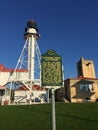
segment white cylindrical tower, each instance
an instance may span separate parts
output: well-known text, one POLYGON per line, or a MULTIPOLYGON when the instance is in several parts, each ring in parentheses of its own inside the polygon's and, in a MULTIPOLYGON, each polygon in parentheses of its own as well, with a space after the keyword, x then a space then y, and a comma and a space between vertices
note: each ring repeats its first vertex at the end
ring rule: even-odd
POLYGON ((35 54, 35 47, 36 41, 37 41, 39 37, 37 25, 35 21, 33 20, 31 20, 27 22, 27 27, 26 27, 24 36, 27 41, 28 45, 28 65, 27 66, 29 74, 29 79, 33 81, 34 81, 34 70, 35 66, 34 68, 35 54))

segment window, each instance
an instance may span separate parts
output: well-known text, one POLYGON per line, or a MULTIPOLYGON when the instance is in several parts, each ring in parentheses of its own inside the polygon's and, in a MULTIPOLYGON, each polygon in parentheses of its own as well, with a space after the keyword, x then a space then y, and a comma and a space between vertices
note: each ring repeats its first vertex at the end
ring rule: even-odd
POLYGON ((10 72, 10 76, 14 75, 13 74, 13 72, 10 72))
POLYGON ((16 72, 16 77, 18 80, 21 76, 21 73, 20 72, 16 72))
POLYGON ((0 90, 0 96, 3 96, 5 94, 5 90, 0 90))
POLYGON ((92 91, 93 89, 92 84, 80 84, 80 90, 83 91, 92 91))

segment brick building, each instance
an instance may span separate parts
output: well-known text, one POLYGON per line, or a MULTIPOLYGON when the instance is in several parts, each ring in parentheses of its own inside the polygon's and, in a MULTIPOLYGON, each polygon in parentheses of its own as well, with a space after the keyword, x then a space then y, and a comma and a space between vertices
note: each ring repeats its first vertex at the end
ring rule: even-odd
POLYGON ((81 60, 77 63, 77 69, 78 75, 77 73, 78 77, 76 78, 70 78, 65 80, 64 83, 65 91, 65 95, 66 99, 70 101, 71 102, 82 102, 87 101, 96 102, 94 101, 98 100, 98 79, 96 78, 94 66, 94 62, 91 60, 86 60, 83 57, 79 59, 81 60))

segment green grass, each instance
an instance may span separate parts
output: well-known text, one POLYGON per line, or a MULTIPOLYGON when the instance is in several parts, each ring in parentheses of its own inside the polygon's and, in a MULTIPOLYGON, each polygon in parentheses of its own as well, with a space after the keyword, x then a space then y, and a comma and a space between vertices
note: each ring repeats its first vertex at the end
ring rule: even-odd
MULTIPOLYGON (((0 130, 51 130, 51 109, 50 104, 39 104, 39 105, 21 106, 0 106, 0 130)), ((68 104, 62 103, 56 103, 56 130, 98 130, 98 104, 96 103, 66 103, 68 104)))

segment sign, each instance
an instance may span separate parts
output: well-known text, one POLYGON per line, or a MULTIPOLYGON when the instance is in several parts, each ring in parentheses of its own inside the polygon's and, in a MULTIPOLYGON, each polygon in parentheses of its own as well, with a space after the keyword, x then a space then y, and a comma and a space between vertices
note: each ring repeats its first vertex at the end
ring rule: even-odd
POLYGON ((62 80, 63 82, 62 77, 62 65, 61 56, 57 54, 54 50, 49 50, 44 54, 42 55, 41 64, 41 80, 42 86, 62 86, 62 80))

